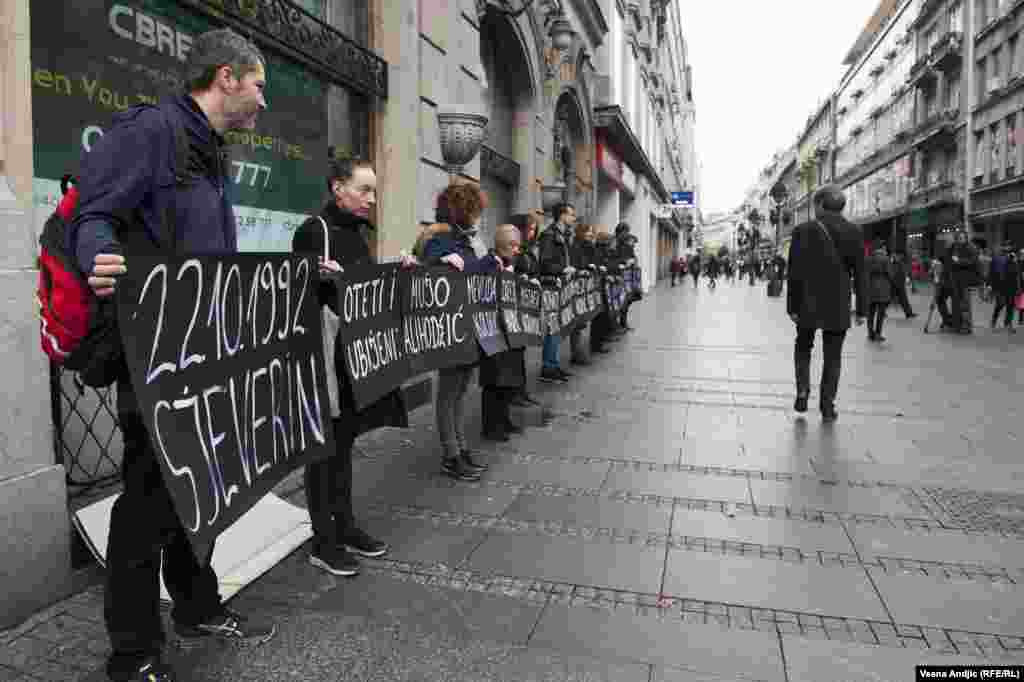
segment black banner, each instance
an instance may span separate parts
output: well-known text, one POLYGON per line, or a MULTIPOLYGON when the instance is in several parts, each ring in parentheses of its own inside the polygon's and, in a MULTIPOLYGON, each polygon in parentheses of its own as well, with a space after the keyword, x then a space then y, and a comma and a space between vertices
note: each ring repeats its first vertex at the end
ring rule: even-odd
POLYGON ((535 281, 520 276, 517 285, 517 309, 520 328, 524 336, 525 344, 529 346, 542 346, 545 333, 545 326, 542 311, 542 286, 535 281))
POLYGON ((467 275, 467 288, 473 328, 480 347, 488 357, 508 350, 508 345, 498 319, 498 289, 499 277, 498 273, 480 273, 467 275))
POLYGON ((413 375, 443 368, 476 363, 480 357, 473 325, 466 276, 447 267, 402 270, 400 276, 403 304, 403 323, 405 352, 413 375))
POLYGON ((561 336, 566 336, 573 332, 577 326, 576 313, 574 305, 575 297, 575 281, 573 277, 562 278, 559 290, 559 310, 561 327, 560 332, 561 336))
POLYGON ((527 343, 527 335, 523 332, 520 322, 518 307, 518 298, 517 283, 520 277, 506 271, 498 274, 498 298, 499 320, 509 348, 518 349, 524 348, 527 343))
POLYGON ((121 337, 136 398, 177 513, 200 562, 207 560, 214 539, 292 470, 334 452, 323 352, 321 321, 316 298, 318 276, 315 258, 269 254, 166 259, 133 256, 131 269, 118 280, 117 303, 121 337))
POLYGON ((591 312, 592 318, 597 316, 603 311, 604 307, 601 288, 602 277, 598 275, 593 275, 586 281, 586 293, 588 301, 588 306, 591 312))
POLYGON ((561 330, 560 299, 560 280, 553 278, 545 278, 542 282, 541 308, 544 325, 544 335, 559 335, 561 330))
POLYGON ((336 352, 343 362, 352 387, 353 395, 357 409, 362 410, 399 386, 411 375, 410 364, 407 357, 403 330, 402 301, 399 272, 397 265, 346 266, 344 273, 335 278, 338 287, 339 343, 336 352))

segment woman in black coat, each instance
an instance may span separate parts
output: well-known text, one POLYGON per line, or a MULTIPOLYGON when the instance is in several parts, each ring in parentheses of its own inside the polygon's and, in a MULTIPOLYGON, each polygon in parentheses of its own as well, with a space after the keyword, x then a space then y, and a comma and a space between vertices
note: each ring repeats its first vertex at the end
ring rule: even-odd
POLYGON ((868 286, 870 305, 868 329, 868 339, 875 341, 886 341, 882 334, 882 330, 886 316, 886 310, 892 299, 895 288, 892 266, 887 254, 886 246, 879 246, 867 262, 868 286))
MULTIPOLYGON (((510 406, 513 399, 525 386, 525 365, 523 349, 511 349, 481 359, 479 375, 481 389, 483 438, 490 440, 505 442, 509 440, 509 435, 521 433, 523 429, 511 420, 510 406)), ((514 271, 514 264, 519 256, 521 239, 519 231, 514 224, 505 224, 497 227, 495 238, 495 249, 481 261, 481 270, 487 272, 514 271)))
MULTIPOLYGON (((332 420, 338 450, 336 454, 323 461, 307 465, 305 471, 305 487, 313 530, 313 545, 310 558, 311 563, 335 575, 353 576, 359 571, 359 563, 351 553, 377 558, 387 552, 388 546, 356 527, 352 509, 352 445, 359 434, 385 426, 408 427, 408 415, 399 388, 361 411, 356 410, 342 355, 341 340, 335 342, 334 365, 338 379, 340 415, 332 420)), ((332 162, 327 184, 332 196, 319 215, 306 220, 294 234, 292 248, 295 253, 316 253, 321 260, 321 272, 342 271, 345 266, 375 263, 361 230, 373 229, 366 216, 375 200, 376 177, 372 168, 367 162, 343 160, 332 162), (324 222, 327 226, 329 257, 324 263, 324 222)), ((323 281, 317 291, 319 303, 338 313, 338 289, 332 282, 323 281)))

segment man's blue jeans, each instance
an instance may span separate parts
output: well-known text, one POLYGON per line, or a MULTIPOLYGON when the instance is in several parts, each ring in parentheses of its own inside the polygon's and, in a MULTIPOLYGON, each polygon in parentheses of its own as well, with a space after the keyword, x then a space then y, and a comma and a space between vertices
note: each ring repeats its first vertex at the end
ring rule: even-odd
POLYGON ((542 357, 542 365, 544 369, 558 369, 560 366, 560 335, 547 335, 544 339, 542 357))

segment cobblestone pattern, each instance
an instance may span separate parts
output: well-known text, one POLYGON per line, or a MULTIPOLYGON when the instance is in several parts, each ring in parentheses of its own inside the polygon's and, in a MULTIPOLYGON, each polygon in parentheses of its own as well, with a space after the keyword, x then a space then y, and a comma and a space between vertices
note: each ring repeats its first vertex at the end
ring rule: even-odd
MULTIPOLYGON (((909 488, 903 499, 923 516, 907 516, 834 511, 805 507, 800 508, 700 498, 687 498, 641 493, 631 490, 602 490, 597 488, 569 487, 543 482, 522 482, 488 478, 477 482, 457 483, 436 473, 408 473, 409 477, 418 480, 428 480, 441 487, 487 487, 512 490, 522 494, 557 496, 604 498, 611 500, 660 506, 675 504, 691 510, 713 511, 733 515, 738 514, 796 520, 812 523, 870 525, 915 531, 954 530, 976 535, 998 535, 1019 538, 1024 537, 1024 525, 1016 530, 1006 524, 999 525, 965 524, 946 512, 937 518, 931 511, 932 507, 925 504, 909 488)), ((971 493, 981 497, 990 493, 971 493)))
POLYGON ((664 548, 682 551, 694 551, 733 556, 755 557, 792 563, 845 568, 863 566, 869 570, 885 573, 912 573, 930 577, 1016 585, 1024 582, 1024 570, 973 564, 927 561, 894 557, 859 557, 853 553, 807 551, 793 547, 736 541, 726 539, 667 534, 630 529, 582 526, 556 520, 530 521, 480 514, 434 510, 406 505, 372 505, 371 510, 396 518, 426 521, 432 524, 475 528, 504 533, 534 533, 550 537, 580 539, 591 541, 664 548))
POLYGON ((900 648, 929 649, 937 653, 971 655, 993 659, 1017 657, 1024 654, 1024 637, 998 635, 812 614, 634 592, 597 588, 554 581, 492 574, 444 565, 386 560, 366 561, 369 572, 430 586, 500 595, 536 603, 549 603, 614 611, 623 610, 633 614, 666 620, 674 619, 693 624, 715 624, 723 627, 795 635, 804 637, 900 648))
POLYGON ((994 533, 1017 536, 1024 536, 1024 495, 1018 494, 949 489, 927 487, 922 490, 923 495, 947 517, 951 523, 970 531, 994 533))

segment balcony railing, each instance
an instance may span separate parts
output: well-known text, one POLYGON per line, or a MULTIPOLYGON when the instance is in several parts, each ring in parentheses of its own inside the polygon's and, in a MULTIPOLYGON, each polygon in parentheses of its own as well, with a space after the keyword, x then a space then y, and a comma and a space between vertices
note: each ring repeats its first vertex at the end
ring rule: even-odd
POLYGON ((962 193, 956 182, 943 174, 937 181, 930 184, 921 184, 911 189, 908 196, 910 203, 914 206, 928 206, 940 203, 956 203, 962 200, 962 193))

